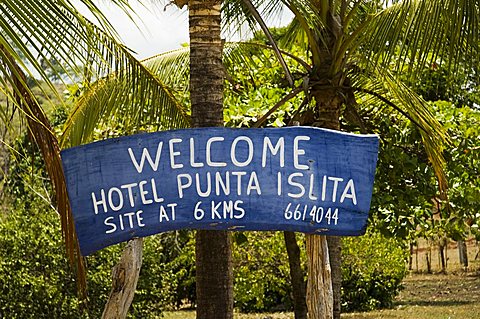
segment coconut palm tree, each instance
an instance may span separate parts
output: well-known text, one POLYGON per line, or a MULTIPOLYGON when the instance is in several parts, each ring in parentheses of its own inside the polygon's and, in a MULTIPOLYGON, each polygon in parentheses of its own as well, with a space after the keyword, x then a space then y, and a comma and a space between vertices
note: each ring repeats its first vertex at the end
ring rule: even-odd
MULTIPOLYGON (((1 89, 13 109, 2 105, 0 116, 7 125, 15 113, 26 119, 29 135, 38 144, 46 164, 46 168, 55 190, 55 202, 61 221, 62 230, 66 244, 68 259, 77 271, 80 295, 85 298, 86 285, 84 261, 79 252, 73 221, 67 195, 57 138, 39 102, 31 90, 29 83, 41 81, 46 82, 54 93, 58 95, 44 67, 58 71, 60 78, 64 73, 72 79, 81 78, 85 84, 112 72, 131 80, 135 78, 137 89, 146 91, 144 98, 161 100, 170 94, 164 88, 132 55, 129 50, 120 43, 112 27, 92 0, 79 0, 95 18, 98 24, 93 24, 77 11, 69 0, 23 1, 6 0, 0 4, 0 69, 1 89)), ((168 113, 170 118, 182 117, 182 111, 174 104, 165 102, 161 109, 168 113)), ((121 8, 128 14, 131 11, 127 0, 112 0, 111 2, 121 8)))
MULTIPOLYGON (((398 79, 397 75, 400 71, 409 73, 413 80, 426 63, 441 63, 446 56, 450 62, 449 68, 454 69, 462 57, 478 54, 479 26, 479 1, 474 0, 458 1, 423 1, 407 0, 403 1, 291 0, 276 1, 262 0, 251 0, 255 8, 264 8, 261 16, 265 18, 277 12, 283 6, 293 13, 294 19, 288 28, 289 39, 284 43, 288 49, 289 42, 303 40, 309 55, 307 62, 309 66, 302 84, 313 102, 305 104, 303 123, 338 130, 340 129, 340 118, 347 116, 359 120, 357 102, 365 98, 372 98, 384 102, 407 117, 419 127, 425 147, 438 179, 439 192, 444 196, 447 185, 443 171, 442 143, 445 139, 445 133, 429 112, 425 102, 398 79)), ((340 292, 340 243, 338 238, 329 238, 330 257, 335 298, 334 318, 339 318, 340 312, 339 296, 340 292)), ((226 2, 226 20, 237 19, 251 23, 258 19, 245 5, 248 0, 241 2, 232 0, 226 2)), ((319 238, 309 238, 310 245, 318 245, 319 238)))

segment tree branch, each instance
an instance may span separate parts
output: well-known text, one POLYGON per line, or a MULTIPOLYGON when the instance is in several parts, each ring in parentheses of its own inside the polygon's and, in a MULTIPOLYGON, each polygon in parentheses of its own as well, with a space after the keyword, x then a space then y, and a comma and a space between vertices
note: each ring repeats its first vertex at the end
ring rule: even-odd
POLYGON ((243 1, 255 19, 258 23, 270 42, 277 57, 281 65, 284 70, 287 80, 292 88, 294 85, 293 79, 287 65, 286 65, 285 61, 282 56, 280 51, 267 26, 254 6, 250 0, 243 0, 243 1))
POLYGON ((426 133, 428 133, 426 129, 424 128, 407 113, 406 112, 402 110, 395 104, 383 96, 379 94, 378 93, 367 89, 361 88, 352 87, 351 89, 355 90, 354 91, 366 93, 372 95, 393 108, 404 116, 417 126, 419 128, 426 133))
POLYGON ((275 112, 278 108, 284 104, 289 100, 297 95, 301 92, 303 91, 303 87, 298 87, 289 93, 278 102, 264 115, 251 127, 255 128, 259 128, 268 118, 271 114, 275 112))

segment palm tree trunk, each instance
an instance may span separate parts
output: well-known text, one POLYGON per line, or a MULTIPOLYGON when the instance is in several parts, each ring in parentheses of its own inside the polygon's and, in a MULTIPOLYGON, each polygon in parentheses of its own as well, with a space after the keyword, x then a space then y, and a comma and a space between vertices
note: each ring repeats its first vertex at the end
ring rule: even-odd
MULTIPOLYGON (((320 81, 317 88, 313 87, 312 94, 315 98, 316 104, 316 121, 314 125, 320 127, 336 130, 340 130, 340 122, 339 122, 341 106, 344 100, 335 88, 326 88, 328 84, 332 85, 333 81, 326 81, 323 83, 320 81)), ((333 319, 340 319, 341 309, 341 284, 342 280, 341 275, 341 241, 340 237, 328 236, 328 250, 331 273, 333 293, 333 319)), ((310 239, 313 240, 319 241, 322 239, 310 239)))
MULTIPOLYGON (((223 88, 224 74, 222 62, 223 43, 220 36, 220 18, 221 0, 189 0, 190 59, 190 86, 191 108, 192 112, 191 119, 193 127, 223 126, 223 88)), ((197 319, 233 319, 233 284, 231 242, 231 234, 225 231, 207 231, 199 230, 196 235, 196 267, 197 319)))

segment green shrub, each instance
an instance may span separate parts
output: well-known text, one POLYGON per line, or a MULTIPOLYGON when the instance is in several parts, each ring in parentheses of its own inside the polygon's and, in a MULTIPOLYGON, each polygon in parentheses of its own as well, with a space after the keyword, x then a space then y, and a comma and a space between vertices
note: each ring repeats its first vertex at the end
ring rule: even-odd
POLYGON ((35 145, 31 143, 25 135, 15 141, 16 152, 12 152, 11 164, 5 190, 11 204, 0 211, 0 317, 17 318, 30 318, 34 316, 38 318, 100 318, 111 284, 110 273, 114 263, 118 259, 121 247, 111 247, 88 258, 88 289, 89 299, 86 313, 80 313, 77 295, 76 278, 67 261, 60 225, 59 216, 47 201, 53 197, 49 180, 43 166, 43 162, 35 145))
POLYGON ((75 280, 68 268, 62 243, 62 237, 55 214, 52 210, 29 213, 20 210, 10 213, 0 220, 0 318, 81 318, 78 308, 78 301, 76 294, 75 280))
MULTIPOLYGON (((123 245, 116 245, 102 250, 87 258, 89 303, 88 314, 81 315, 78 309, 75 278, 68 267, 58 217, 48 205, 38 200, 27 210, 17 205, 17 209, 0 218, 0 316, 7 318, 30 318, 34 315, 38 318, 99 318, 110 291, 111 283, 111 269, 119 258, 123 245)), ((195 299, 194 232, 182 231, 160 234, 146 238, 144 248, 144 260, 135 296, 130 313, 131 318, 157 318, 165 308, 171 309, 186 303, 194 305, 195 299)), ((244 312, 286 310, 292 310, 290 275, 282 232, 249 232, 233 234, 236 244, 234 249, 235 307, 244 312)), ((362 237, 344 239, 343 260, 343 280, 342 295, 344 311, 363 310, 389 306, 400 288, 400 284, 405 274, 405 253, 395 240, 384 238, 377 234, 369 234, 362 237)))
MULTIPOLYGON (((79 314, 75 277, 68 265, 61 233, 59 217, 46 201, 52 197, 50 184, 37 148, 26 136, 17 139, 14 146, 17 151, 12 152, 10 169, 4 194, 9 198, 10 205, 3 205, 0 214, 0 318, 30 318, 34 315, 39 318, 78 318, 85 317, 100 318, 111 288, 111 270, 119 258, 124 244, 108 247, 87 257, 87 270, 88 300, 87 313, 79 314)), ((183 231, 160 234, 145 239, 142 268, 134 301, 130 310, 131 318, 155 318, 161 315, 162 309, 178 307, 184 301, 195 304, 195 279, 194 244, 192 232, 183 231)))
POLYGON ((133 300, 131 313, 133 318, 157 318, 164 309, 175 309, 185 304, 194 305, 196 296, 195 291, 195 245, 193 232, 189 231, 179 231, 160 234, 146 238, 144 243, 143 262, 138 283, 136 292, 133 300))
MULTIPOLYGON (((58 217, 50 207, 38 200, 27 210, 17 205, 16 210, 6 213, 0 211, 0 318, 85 318, 100 318, 111 288, 111 270, 119 258, 124 244, 111 246, 95 253, 87 258, 88 301, 87 312, 82 314, 79 310, 75 278, 68 265, 58 217)), ((146 238, 144 246, 144 258, 136 293, 130 312, 130 318, 158 318, 165 308, 173 308, 183 301, 194 302, 195 289, 194 256, 193 241, 191 232, 171 232, 146 238)))
POLYGON ((282 232, 250 232, 246 233, 233 233, 236 244, 234 248, 234 285, 235 307, 244 312, 257 312, 287 310, 292 310, 291 291, 291 285, 287 255, 282 232))
POLYGON ((342 311, 348 312, 353 311, 366 311, 381 308, 390 307, 395 297, 402 287, 401 283, 406 274, 406 269, 405 262, 407 257, 406 250, 402 248, 400 243, 394 239, 390 238, 386 238, 377 233, 368 233, 361 237, 343 238, 342 267, 342 311))

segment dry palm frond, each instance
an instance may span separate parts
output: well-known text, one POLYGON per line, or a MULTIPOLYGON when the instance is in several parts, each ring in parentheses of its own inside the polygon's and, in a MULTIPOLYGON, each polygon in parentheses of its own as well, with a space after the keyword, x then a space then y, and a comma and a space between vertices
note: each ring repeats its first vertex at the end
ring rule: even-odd
POLYGON ((4 63, 3 70, 9 70, 9 79, 15 99, 17 105, 21 110, 27 119, 27 123, 30 137, 39 146, 46 165, 47 172, 52 182, 55 192, 56 204, 57 210, 60 216, 63 235, 66 245, 68 258, 71 264, 75 266, 77 272, 78 286, 82 299, 86 299, 86 283, 85 264, 83 258, 80 253, 71 210, 67 194, 66 182, 60 156, 60 147, 47 118, 44 112, 32 94, 30 90, 25 89, 26 85, 26 75, 19 66, 3 45, 0 45, 0 54, 4 63))

